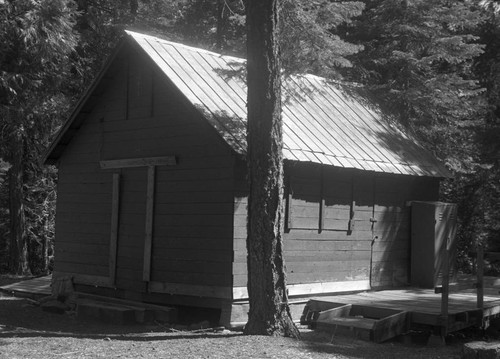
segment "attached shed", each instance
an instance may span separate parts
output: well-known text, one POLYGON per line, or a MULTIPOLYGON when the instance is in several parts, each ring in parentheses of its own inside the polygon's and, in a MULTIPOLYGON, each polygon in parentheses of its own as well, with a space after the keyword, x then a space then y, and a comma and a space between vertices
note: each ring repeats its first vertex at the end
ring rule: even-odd
MULTIPOLYGON (((45 161, 59 167, 56 231, 55 276, 71 275, 79 291, 147 302, 213 307, 222 309, 224 325, 244 320, 247 295, 246 238, 247 196, 245 152, 246 86, 240 75, 244 60, 185 46, 138 33, 128 32, 95 82, 82 98, 48 150, 45 161)), ((286 212, 285 255, 290 296, 292 300, 321 294, 406 286, 410 279, 410 201, 437 201, 440 180, 449 175, 448 171, 416 142, 384 120, 381 114, 368 100, 341 90, 340 86, 318 77, 305 75, 290 77, 284 81, 283 100, 286 212)))

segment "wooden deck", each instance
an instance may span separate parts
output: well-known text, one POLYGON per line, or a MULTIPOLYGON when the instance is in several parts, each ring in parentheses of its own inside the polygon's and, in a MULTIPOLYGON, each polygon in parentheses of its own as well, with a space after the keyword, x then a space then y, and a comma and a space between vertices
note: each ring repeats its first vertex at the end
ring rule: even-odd
POLYGON ((47 296, 51 296, 51 287, 52 275, 26 280, 11 284, 0 287, 0 291, 1 291, 17 296, 36 298, 47 296))
MULTIPOLYGON (((466 290, 459 293, 453 293, 449 295, 448 308, 448 317, 441 316, 441 294, 437 294, 431 289, 406 288, 402 289, 365 292, 345 295, 328 296, 312 298, 304 310, 304 316, 307 310, 319 313, 343 305, 350 305, 368 309, 365 313, 382 313, 389 310, 409 313, 409 328, 427 328, 441 335, 472 326, 480 326, 491 317, 500 314, 500 295, 497 288, 492 288, 487 284, 493 280, 485 281, 483 308, 477 308, 477 298, 475 290, 466 290)), ((37 298, 51 295, 51 276, 46 276, 7 285, 0 287, 1 291, 18 296, 37 298)))
POLYGON ((307 310, 321 312, 342 304, 362 307, 374 310, 378 308, 389 309, 409 313, 409 328, 416 329, 428 328, 438 334, 444 335, 448 333, 472 326, 480 326, 491 317, 500 313, 500 297, 498 290, 490 289, 485 291, 483 308, 477 308, 477 299, 475 291, 471 290, 465 292, 449 294, 448 316, 443 316, 441 312, 441 294, 437 294, 431 289, 405 288, 406 289, 375 291, 355 294, 313 298, 308 304, 304 312, 304 317, 307 310))

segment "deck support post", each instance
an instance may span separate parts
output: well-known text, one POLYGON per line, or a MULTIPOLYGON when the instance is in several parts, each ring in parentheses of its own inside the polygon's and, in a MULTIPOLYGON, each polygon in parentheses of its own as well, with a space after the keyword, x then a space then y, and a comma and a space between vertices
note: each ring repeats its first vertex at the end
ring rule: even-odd
POLYGON ((449 250, 446 246, 443 252, 442 276, 442 285, 441 308, 441 316, 443 319, 448 317, 449 285, 449 250))
POLYGON ((477 246, 476 268, 477 280, 477 308, 482 310, 484 306, 484 277, 483 279, 484 273, 484 250, 481 244, 477 246))
POLYGON ((444 339, 447 333, 448 327, 448 320, 449 290, 449 254, 448 241, 446 241, 445 246, 443 252, 442 273, 442 282, 441 305, 441 311, 439 321, 439 333, 441 341, 444 343, 444 339))

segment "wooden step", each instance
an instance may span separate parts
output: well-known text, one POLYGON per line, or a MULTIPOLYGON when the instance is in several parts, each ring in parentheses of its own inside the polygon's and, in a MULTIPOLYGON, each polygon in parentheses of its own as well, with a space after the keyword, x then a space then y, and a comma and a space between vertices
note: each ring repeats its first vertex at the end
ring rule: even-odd
POLYGON ((307 322, 313 328, 323 330, 332 331, 334 335, 345 331, 363 339, 367 339, 379 343, 385 341, 408 331, 410 322, 409 312, 389 309, 348 304, 334 303, 329 303, 322 301, 315 302, 313 300, 307 304, 302 318, 303 322, 307 322))
POLYGON ((80 302, 91 301, 99 303, 104 303, 121 306, 135 310, 136 321, 139 323, 157 321, 165 323, 176 323, 178 314, 176 308, 153 304, 122 299, 118 298, 106 297, 98 295, 77 292, 77 304, 80 302))
MULTIPOLYGON (((312 325, 316 322, 318 318, 320 313, 324 313, 329 310, 332 309, 342 308, 346 306, 346 304, 327 301, 317 300, 309 300, 307 304, 305 305, 302 316, 301 315, 300 323, 304 325, 312 325)), ((344 310, 343 308, 339 310, 344 310)), ((350 306, 349 309, 350 312, 350 306)))
POLYGON ((340 317, 326 321, 318 321, 315 325, 316 330, 326 331, 332 333, 332 341, 335 336, 352 336, 358 339, 370 341, 374 341, 374 337, 373 330, 376 320, 368 318, 346 317, 340 317))
POLYGON ((77 315, 81 317, 90 317, 112 322, 116 324, 140 323, 158 321, 168 323, 174 323, 177 319, 177 309, 175 308, 146 303, 101 296, 79 293, 76 301, 77 311, 77 315))
POLYGON ((372 330, 378 321, 379 320, 369 318, 347 317, 339 317, 337 318, 331 319, 327 321, 318 321, 317 323, 327 324, 332 325, 367 330, 372 330))
POLYGON ((77 303, 77 318, 91 318, 106 322, 106 323, 123 325, 136 323, 136 311, 135 309, 113 304, 91 301, 81 301, 77 303))

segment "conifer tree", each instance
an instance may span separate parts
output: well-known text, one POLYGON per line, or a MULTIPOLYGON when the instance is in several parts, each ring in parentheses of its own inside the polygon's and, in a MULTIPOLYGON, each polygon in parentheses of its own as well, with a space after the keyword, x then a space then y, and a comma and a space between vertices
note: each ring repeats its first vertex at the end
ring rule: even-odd
POLYGON ((483 47, 475 33, 478 25, 483 21, 483 15, 479 8, 469 1, 420 0, 368 0, 366 10, 352 29, 349 39, 365 45, 365 50, 354 58, 357 67, 354 73, 355 80, 366 84, 406 129, 418 134, 454 170, 462 172, 471 170, 477 160, 462 161, 477 152, 476 144, 468 139, 472 135, 468 130, 479 124, 484 109, 483 90, 472 72, 473 61, 483 52, 483 47))
MULTIPOLYGON (((24 190, 28 155, 26 151, 28 139, 41 134, 37 131, 40 127, 38 114, 43 111, 51 101, 57 101, 51 96, 57 93, 58 85, 68 74, 69 57, 77 43, 77 37, 73 30, 75 22, 75 13, 74 2, 67 0, 46 0, 38 1, 21 0, 0 2, 0 79, 1 149, 10 165, 8 174, 10 251, 9 271, 19 274, 30 274, 29 264, 25 206, 26 198, 24 190)), ((52 126, 49 120, 45 128, 52 126)))
POLYGON ((247 3, 247 46, 248 122, 247 141, 248 179, 250 191, 248 202, 247 246, 248 287, 250 309, 248 322, 245 328, 245 334, 280 335, 299 337, 299 333, 292 320, 288 303, 283 246, 284 217, 283 182, 283 142, 281 108, 281 79, 278 32, 280 11, 279 0, 254 0, 247 3))
MULTIPOLYGON (((294 73, 310 73, 327 77, 336 78, 340 76, 339 68, 352 66, 347 57, 361 50, 363 46, 347 42, 338 35, 337 31, 340 26, 351 23, 353 18, 361 14, 364 4, 360 1, 341 1, 323 0, 319 1, 301 0, 283 0, 281 8, 282 25, 279 30, 279 41, 281 49, 282 68, 287 74, 294 73)), ((177 19, 173 28, 179 38, 193 45, 225 53, 231 53, 242 57, 246 57, 245 36, 245 2, 240 0, 198 0, 184 3, 179 9, 180 15, 177 19)))
MULTIPOLYGON (((484 145, 489 142, 484 138, 484 128, 489 128, 488 135, 494 134, 491 124, 493 103, 498 102, 492 86, 496 73, 485 60, 485 55, 496 51, 494 46, 484 45, 492 42, 481 31, 487 22, 484 10, 479 6, 479 2, 468 1, 416 0, 368 0, 366 4, 366 11, 349 30, 351 41, 356 41, 365 45, 365 51, 356 55, 353 61, 356 67, 353 78, 367 85, 389 112, 393 114, 392 119, 410 131, 454 172, 454 181, 445 181, 442 186, 442 200, 459 203, 459 259, 464 269, 470 265, 468 254, 478 242, 484 242, 493 225, 500 222, 493 219, 498 196, 498 181, 492 181, 496 168, 485 162, 484 145)), ((496 1, 481 1, 492 4, 496 1)))

